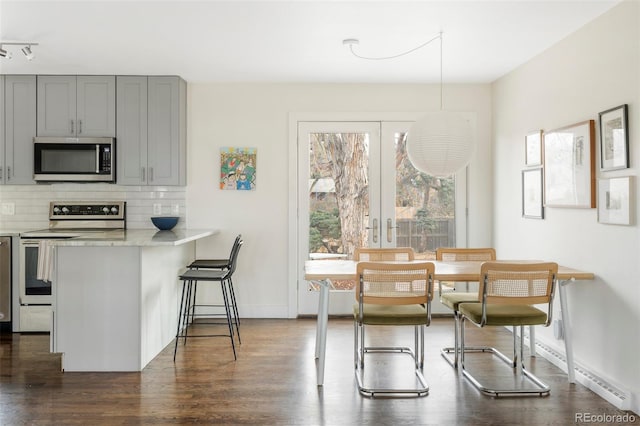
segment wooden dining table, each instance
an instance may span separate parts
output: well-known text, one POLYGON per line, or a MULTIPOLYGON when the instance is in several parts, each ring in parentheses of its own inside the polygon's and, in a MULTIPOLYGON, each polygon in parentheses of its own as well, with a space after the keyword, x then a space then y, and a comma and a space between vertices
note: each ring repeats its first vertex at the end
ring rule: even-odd
MULTIPOLYGON (((358 262, 353 260, 307 260, 305 264, 305 280, 314 283, 320 292, 318 309, 315 356, 317 360, 317 385, 322 387, 324 380, 325 360, 329 305, 329 294, 333 289, 332 281, 341 280, 357 280, 356 267, 358 262)), ((594 273, 583 271, 559 265, 556 280, 561 308, 561 315, 565 347, 568 378, 570 383, 575 383, 575 371, 570 320, 568 313, 568 306, 566 290, 567 285, 578 280, 594 280, 594 273)), ((435 265, 434 280, 453 282, 478 282, 480 278, 480 267, 483 262, 479 261, 430 261, 435 265)), ((529 263, 542 262, 538 260, 498 260, 498 262, 521 263, 529 263)), ((417 260, 413 262, 423 262, 426 260, 417 260)), ((530 342, 535 341, 531 335, 530 342)), ((531 352, 536 352, 533 346, 531 352)))

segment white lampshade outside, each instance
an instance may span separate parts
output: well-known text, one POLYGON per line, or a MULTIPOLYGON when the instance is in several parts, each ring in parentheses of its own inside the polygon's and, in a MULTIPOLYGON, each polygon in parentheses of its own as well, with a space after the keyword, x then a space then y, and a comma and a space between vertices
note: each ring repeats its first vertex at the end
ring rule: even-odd
POLYGON ((447 177, 468 165, 475 152, 475 146, 472 127, 468 119, 457 113, 445 111, 437 111, 426 115, 414 123, 408 134, 407 145, 407 152, 409 159, 416 169, 436 177, 447 177))

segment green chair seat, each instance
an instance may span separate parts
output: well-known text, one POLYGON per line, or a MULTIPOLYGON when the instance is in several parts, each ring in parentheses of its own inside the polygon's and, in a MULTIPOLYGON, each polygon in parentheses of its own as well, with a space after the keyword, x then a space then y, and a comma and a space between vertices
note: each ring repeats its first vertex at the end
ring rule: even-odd
MULTIPOLYGON (((499 305, 493 304, 487 305, 486 326, 493 326, 542 325, 546 324, 547 318, 546 313, 530 305, 499 305)), ((460 303, 458 306, 458 311, 467 318, 479 325, 482 319, 482 303, 477 302, 475 303, 460 303)))
POLYGON ((458 311, 458 305, 461 303, 474 302, 478 302, 478 296, 477 292, 473 293, 467 292, 447 291, 449 292, 443 292, 440 298, 441 302, 446 306, 454 311, 458 311))
MULTIPOLYGON (((363 323, 369 325, 429 325, 429 320, 427 313, 426 308, 420 305, 386 305, 364 304, 363 309, 364 313, 363 318, 363 323)), ((354 318, 357 322, 359 313, 359 308, 358 304, 354 304, 353 308, 354 318)))

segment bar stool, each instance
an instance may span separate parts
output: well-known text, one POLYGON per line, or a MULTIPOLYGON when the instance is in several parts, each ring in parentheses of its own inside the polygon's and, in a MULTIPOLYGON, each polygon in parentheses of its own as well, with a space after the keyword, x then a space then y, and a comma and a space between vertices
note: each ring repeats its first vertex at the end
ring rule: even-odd
POLYGON ((223 270, 201 269, 188 269, 178 277, 183 283, 174 350, 174 363, 176 355, 179 339, 184 339, 185 346, 188 338, 197 337, 228 337, 230 338, 235 361, 237 359, 233 327, 235 326, 239 345, 241 343, 238 325, 237 311, 234 310, 229 293, 229 285, 236 266, 237 256, 244 241, 240 240, 236 249, 232 254, 229 264, 229 269, 223 270), (223 304, 196 304, 196 294, 198 281, 220 282, 223 304), (214 317, 224 316, 230 334, 189 334, 188 329, 190 325, 210 324, 225 325, 220 322, 195 322, 196 317, 214 317), (195 312, 198 307, 223 307, 225 312, 221 314, 199 313, 195 312))
MULTIPOLYGON (((197 259, 190 263, 186 268, 193 269, 205 269, 228 270, 235 251, 239 250, 240 246, 243 242, 241 234, 238 234, 232 246, 229 258, 223 259, 197 259)), ((233 283, 231 277, 229 277, 229 287, 232 304, 236 321, 236 326, 239 326, 240 321, 233 283)))

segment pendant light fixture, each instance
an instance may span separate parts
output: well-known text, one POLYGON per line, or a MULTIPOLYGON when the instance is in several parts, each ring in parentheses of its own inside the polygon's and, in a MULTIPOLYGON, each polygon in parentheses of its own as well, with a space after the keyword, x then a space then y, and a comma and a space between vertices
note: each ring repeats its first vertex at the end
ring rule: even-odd
POLYGON ((373 60, 391 59, 403 56, 413 52, 427 45, 435 40, 440 40, 440 110, 426 114, 414 123, 408 133, 406 145, 408 157, 415 168, 425 173, 438 177, 446 177, 451 175, 468 165, 475 151, 474 134, 469 120, 460 114, 444 110, 443 99, 443 90, 442 31, 439 35, 416 47, 400 54, 384 57, 368 57, 357 54, 352 47, 360 42, 356 39, 344 39, 342 44, 349 45, 352 54, 358 58, 373 60))

